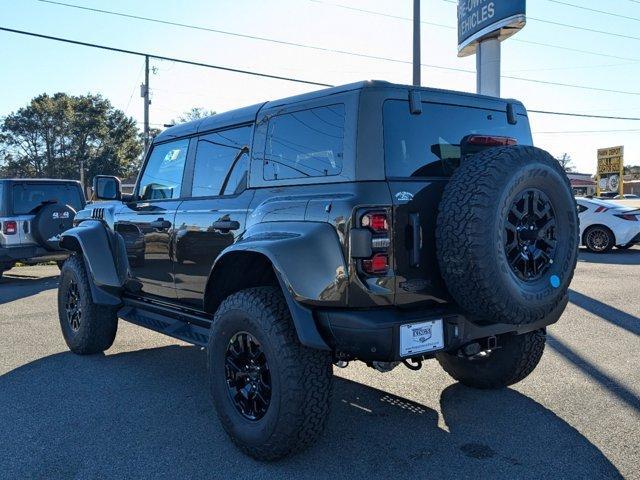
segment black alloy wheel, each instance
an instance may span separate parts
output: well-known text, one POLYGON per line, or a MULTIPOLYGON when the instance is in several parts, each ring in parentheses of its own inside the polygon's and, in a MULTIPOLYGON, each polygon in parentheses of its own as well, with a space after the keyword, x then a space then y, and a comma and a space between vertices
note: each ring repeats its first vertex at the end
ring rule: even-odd
POLYGON ((65 305, 65 309, 68 323, 73 332, 77 332, 80 328, 82 317, 82 311, 79 288, 76 282, 72 280, 69 284, 67 292, 67 296, 65 305))
POLYGON ((239 332, 232 337, 228 345, 225 357, 225 377, 230 398, 237 411, 245 418, 252 421, 260 420, 268 410, 271 398, 271 379, 266 357, 259 342, 249 332, 239 332))
POLYGON ((557 244, 556 231, 556 216, 552 205, 547 195, 538 189, 526 189, 512 203, 505 222, 505 253, 512 270, 520 280, 527 282, 536 281, 542 277, 553 263, 557 244))

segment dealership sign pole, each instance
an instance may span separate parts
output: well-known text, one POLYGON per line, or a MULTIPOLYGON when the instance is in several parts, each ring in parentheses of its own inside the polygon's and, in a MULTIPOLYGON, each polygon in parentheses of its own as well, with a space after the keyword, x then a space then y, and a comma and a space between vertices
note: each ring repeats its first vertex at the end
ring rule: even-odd
POLYGON ((462 57, 476 54, 477 82, 477 93, 498 97, 500 96, 501 42, 523 28, 526 23, 526 0, 458 0, 458 56, 462 57))

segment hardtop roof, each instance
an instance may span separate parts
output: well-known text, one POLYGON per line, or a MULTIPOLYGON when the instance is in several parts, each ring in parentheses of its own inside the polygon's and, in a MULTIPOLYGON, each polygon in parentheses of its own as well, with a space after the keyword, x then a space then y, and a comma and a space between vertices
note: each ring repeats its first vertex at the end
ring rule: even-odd
POLYGON ((524 108, 520 101, 509 99, 503 99, 465 92, 425 87, 417 87, 408 85, 396 84, 379 80, 367 80, 318 90, 276 100, 269 101, 216 114, 211 116, 170 127, 162 132, 154 138, 154 144, 175 138, 182 137, 229 126, 253 122, 261 110, 306 101, 356 90, 371 89, 415 89, 440 97, 465 97, 476 100, 485 100, 492 103, 501 102, 513 103, 524 108))
POLYGON ((13 183, 52 183, 71 184, 75 184, 79 185, 81 183, 77 180, 69 179, 62 179, 40 178, 0 178, 0 182, 13 183))

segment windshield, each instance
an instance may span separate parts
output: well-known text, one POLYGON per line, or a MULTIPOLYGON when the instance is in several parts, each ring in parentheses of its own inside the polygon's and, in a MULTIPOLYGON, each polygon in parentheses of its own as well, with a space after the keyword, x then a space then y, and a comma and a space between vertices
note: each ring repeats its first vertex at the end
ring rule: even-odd
POLYGON ((13 215, 21 215, 33 213, 33 210, 44 202, 55 202, 71 206, 76 211, 83 209, 83 204, 79 190, 77 186, 70 184, 25 183, 14 185, 12 191, 13 215))

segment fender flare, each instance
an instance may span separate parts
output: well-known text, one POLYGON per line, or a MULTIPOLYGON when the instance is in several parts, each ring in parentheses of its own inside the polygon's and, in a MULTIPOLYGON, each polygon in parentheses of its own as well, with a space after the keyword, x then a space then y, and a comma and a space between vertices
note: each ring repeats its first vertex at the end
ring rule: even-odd
POLYGON ((99 220, 92 219, 83 221, 75 227, 61 234, 59 243, 62 248, 82 255, 90 282, 93 302, 102 305, 121 305, 120 295, 125 282, 127 269, 126 262, 126 248, 122 237, 114 233, 99 220))
POLYGON ((330 350, 318 331, 311 307, 315 306, 328 308, 345 306, 348 280, 347 268, 339 239, 334 227, 328 223, 314 222, 272 222, 258 224, 249 228, 238 242, 226 248, 217 258, 212 267, 207 286, 215 286, 222 261, 230 255, 245 252, 257 253, 265 257, 271 264, 290 311, 300 342, 309 347, 330 350))

